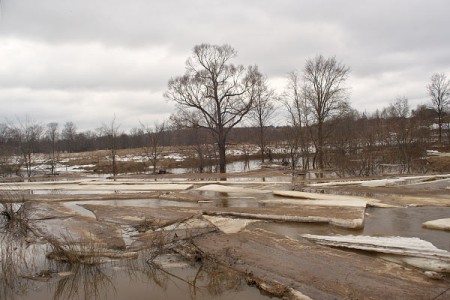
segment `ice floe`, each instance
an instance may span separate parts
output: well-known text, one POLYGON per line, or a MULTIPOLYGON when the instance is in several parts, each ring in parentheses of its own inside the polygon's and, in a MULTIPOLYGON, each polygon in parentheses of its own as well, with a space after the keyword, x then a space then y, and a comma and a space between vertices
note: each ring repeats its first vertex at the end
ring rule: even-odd
POLYGON ((233 193, 254 194, 258 194, 271 193, 271 190, 254 189, 242 187, 231 186, 227 186, 216 184, 210 184, 197 188, 197 190, 202 191, 218 192, 225 193, 233 193))
POLYGON ((229 218, 213 216, 204 215, 203 218, 207 220, 217 227, 218 229, 227 234, 234 233, 238 232, 242 230, 251 223, 258 222, 258 220, 242 219, 229 218))
POLYGON ((400 177, 385 179, 366 180, 334 181, 322 183, 311 183, 307 186, 314 187, 336 186, 353 185, 359 185, 367 187, 380 187, 407 183, 412 180, 415 184, 432 179, 446 179, 450 178, 450 174, 445 174, 443 175, 438 175, 416 176, 400 177))
POLYGON ((435 229, 442 230, 450 231, 450 218, 442 218, 444 219, 440 219, 428 221, 423 223, 423 227, 431 229, 435 229))
POLYGON ((362 236, 322 236, 318 235, 305 234, 301 236, 318 244, 329 246, 355 249, 379 253, 381 253, 382 257, 392 261, 401 262, 421 269, 439 272, 450 272, 450 252, 435 247, 432 243, 413 237, 384 237, 362 236))
MULTIPOLYGON (((367 205, 379 207, 391 207, 393 206, 381 203, 378 199, 345 195, 324 194, 318 193, 312 193, 296 191, 282 191, 276 190, 272 193, 277 196, 281 196, 294 198, 316 200, 322 200, 327 202, 317 203, 311 203, 314 205, 319 205, 342 206, 359 206, 364 207, 367 205)), ((301 205, 301 202, 297 203, 301 205)))

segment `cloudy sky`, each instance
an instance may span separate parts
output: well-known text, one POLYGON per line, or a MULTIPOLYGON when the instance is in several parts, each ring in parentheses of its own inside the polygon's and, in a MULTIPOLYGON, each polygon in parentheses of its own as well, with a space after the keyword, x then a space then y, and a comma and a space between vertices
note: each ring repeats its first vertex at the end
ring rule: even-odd
POLYGON ((268 78, 273 88, 281 92, 285 84, 286 73, 293 70, 301 70, 306 59, 317 55, 334 56, 352 69, 348 84, 351 90, 351 103, 357 110, 370 112, 387 105, 398 97, 406 96, 412 106, 429 102, 425 87, 433 73, 442 72, 450 76, 450 1, 446 0, 276 0, 189 0, 166 0, 162 1, 140 0, 123 1, 115 0, 1 0, 0 31, 0 121, 22 119, 26 116, 41 123, 73 121, 80 130, 94 129, 113 118, 114 114, 124 130, 139 126, 140 122, 149 124, 166 119, 176 109, 162 97, 170 77, 184 74, 185 63, 194 45, 202 43, 219 44, 228 43, 239 52, 235 63, 250 65, 256 64, 268 78))

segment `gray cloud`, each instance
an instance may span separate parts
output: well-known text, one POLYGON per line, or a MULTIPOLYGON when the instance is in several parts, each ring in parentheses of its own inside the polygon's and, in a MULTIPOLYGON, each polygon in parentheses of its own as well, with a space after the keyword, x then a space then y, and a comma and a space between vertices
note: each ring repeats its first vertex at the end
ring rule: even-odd
POLYGON ((43 122, 72 120, 82 128, 95 128, 115 115, 124 128, 138 127, 139 121, 151 123, 168 116, 175 108, 162 97, 169 77, 183 74, 185 61, 194 45, 204 42, 220 44, 229 43, 240 53, 235 62, 247 65, 256 63, 280 92, 283 87, 285 73, 294 70, 301 70, 306 59, 317 54, 334 55, 353 70, 349 82, 352 103, 357 109, 370 111, 388 104, 399 96, 407 96, 413 105, 428 102, 425 87, 432 73, 445 72, 450 75, 450 40, 446 38, 450 22, 447 13, 450 9, 450 3, 445 0, 401 0, 397 1, 347 0, 340 1, 260 0, 241 1, 233 0, 154 1, 138 0, 131 1, 5 0, 1 3, 0 41, 0 103, 2 110, 0 117, 7 118, 34 113, 34 118, 43 122))

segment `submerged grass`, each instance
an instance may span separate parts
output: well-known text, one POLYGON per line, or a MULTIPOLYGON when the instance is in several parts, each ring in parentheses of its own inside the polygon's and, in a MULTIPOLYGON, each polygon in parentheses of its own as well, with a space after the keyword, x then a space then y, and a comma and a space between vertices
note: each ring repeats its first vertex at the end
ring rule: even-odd
POLYGON ((81 239, 77 239, 68 233, 58 238, 56 237, 51 237, 47 238, 50 248, 47 258, 73 264, 98 265, 111 260, 112 259, 134 259, 138 256, 137 252, 127 252, 108 249, 106 244, 101 242, 96 241, 94 237, 81 239))
POLYGON ((23 274, 34 272, 35 266, 35 256, 33 252, 34 248, 30 247, 30 238, 34 236, 29 229, 29 222, 31 213, 27 204, 27 199, 26 194, 20 191, 1 191, 0 196, 0 299, 15 299, 26 292, 29 286, 29 282, 23 278, 23 274))

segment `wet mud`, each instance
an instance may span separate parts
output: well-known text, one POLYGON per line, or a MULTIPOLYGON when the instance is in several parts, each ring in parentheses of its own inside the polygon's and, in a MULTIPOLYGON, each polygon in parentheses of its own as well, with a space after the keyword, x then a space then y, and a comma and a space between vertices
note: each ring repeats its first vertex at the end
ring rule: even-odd
POLYGON ((426 277, 420 271, 406 268, 374 257, 313 244, 305 240, 293 240, 284 236, 261 230, 255 230, 226 235, 222 234, 210 235, 195 239, 195 245, 211 257, 230 267, 250 276, 261 285, 267 282, 276 282, 286 287, 277 297, 295 298, 290 289, 296 290, 313 299, 432 299, 448 288, 448 283, 436 281, 426 277), (388 283, 390 288, 385 288, 388 283))

